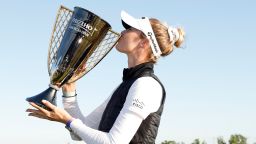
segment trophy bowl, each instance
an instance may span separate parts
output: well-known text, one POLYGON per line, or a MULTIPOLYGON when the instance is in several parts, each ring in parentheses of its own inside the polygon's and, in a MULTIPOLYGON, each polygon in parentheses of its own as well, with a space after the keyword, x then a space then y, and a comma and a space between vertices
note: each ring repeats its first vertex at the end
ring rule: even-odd
POLYGON ((33 102, 42 107, 48 109, 41 101, 46 100, 56 105, 56 94, 60 87, 66 83, 70 83, 75 81, 82 77, 97 65, 110 51, 115 45, 120 37, 121 35, 111 30, 111 26, 104 20, 95 14, 87 10, 80 7, 75 7, 73 11, 63 6, 61 6, 58 11, 54 26, 51 37, 48 52, 48 72, 50 77, 50 81, 49 88, 39 94, 25 99, 29 102, 33 102))

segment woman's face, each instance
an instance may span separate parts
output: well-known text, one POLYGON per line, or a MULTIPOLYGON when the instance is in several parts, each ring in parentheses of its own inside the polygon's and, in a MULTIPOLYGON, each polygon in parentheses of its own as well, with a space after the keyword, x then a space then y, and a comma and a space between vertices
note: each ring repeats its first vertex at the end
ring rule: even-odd
POLYGON ((116 49, 120 52, 128 54, 134 52, 138 46, 142 39, 141 37, 142 33, 142 32, 134 28, 131 28, 127 29, 121 32, 121 37, 118 42, 116 46, 116 49))

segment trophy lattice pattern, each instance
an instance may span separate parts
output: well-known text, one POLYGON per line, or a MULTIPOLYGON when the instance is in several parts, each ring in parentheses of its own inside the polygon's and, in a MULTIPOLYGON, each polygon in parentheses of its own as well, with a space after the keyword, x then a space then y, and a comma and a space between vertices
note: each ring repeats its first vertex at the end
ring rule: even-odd
MULTIPOLYGON (((109 30, 104 38, 100 43, 99 45, 93 52, 90 56, 84 59, 84 63, 81 63, 79 67, 74 73, 75 73, 68 82, 72 82, 75 81, 80 78, 96 66, 106 55, 109 51, 113 48, 120 36, 119 34, 111 30, 109 30)), ((73 11, 72 11, 65 7, 61 6, 58 12, 53 30, 49 48, 48 59, 48 69, 49 75, 52 75, 52 73, 55 68, 57 61, 56 54, 58 50, 65 31, 67 27, 69 21, 72 15, 73 11)))
POLYGON ((90 56, 85 65, 86 65, 86 71, 88 71, 94 67, 96 62, 97 64, 111 49, 117 40, 118 38, 116 34, 111 32, 112 31, 109 31, 103 40, 95 50, 91 56, 90 56))
POLYGON ((68 82, 72 82, 75 81, 83 76, 95 67, 110 51, 114 46, 118 40, 120 36, 119 34, 111 30, 109 30, 104 38, 100 43, 98 46, 89 57, 84 59, 85 62, 82 62, 79 67, 75 72, 75 73, 72 77, 68 82))
POLYGON ((48 71, 50 76, 53 68, 53 65, 57 63, 56 53, 60 45, 62 39, 64 35, 64 33, 67 27, 67 25, 72 15, 72 11, 67 8, 66 8, 63 6, 62 5, 58 11, 56 19, 52 33, 49 47, 48 56, 48 71))
POLYGON ((94 67, 105 55, 109 52, 116 42, 118 39, 120 37, 111 31, 108 31, 107 35, 105 37, 101 42, 97 48, 95 50, 91 56, 90 56, 85 65, 86 65, 86 71, 88 71, 94 67))
POLYGON ((74 81, 78 79, 84 75, 96 66, 107 54, 114 46, 118 40, 120 36, 116 33, 110 30, 109 30, 104 38, 100 43, 99 45, 90 56, 87 60, 86 58, 86 62, 85 64, 81 64, 79 69, 78 69, 76 73, 70 80, 70 82, 74 81))

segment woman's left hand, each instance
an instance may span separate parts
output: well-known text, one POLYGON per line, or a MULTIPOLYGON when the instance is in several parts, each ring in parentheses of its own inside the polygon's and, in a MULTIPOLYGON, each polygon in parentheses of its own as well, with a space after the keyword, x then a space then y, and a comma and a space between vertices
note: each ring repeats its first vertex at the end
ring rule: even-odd
POLYGON ((32 102, 28 103, 32 106, 37 109, 27 109, 26 112, 29 112, 28 116, 32 116, 43 119, 47 119, 47 120, 60 122, 66 124, 69 120, 73 119, 71 115, 64 110, 57 107, 49 102, 45 100, 42 100, 42 103, 50 109, 51 111, 45 109, 39 106, 32 102))

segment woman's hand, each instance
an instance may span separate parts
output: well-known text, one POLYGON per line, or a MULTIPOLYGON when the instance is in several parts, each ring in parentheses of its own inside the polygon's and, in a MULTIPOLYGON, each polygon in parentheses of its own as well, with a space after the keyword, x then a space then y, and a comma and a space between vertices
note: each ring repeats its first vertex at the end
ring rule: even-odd
POLYGON ((71 82, 73 83, 68 83, 63 85, 62 87, 62 91, 67 93, 70 92, 74 92, 76 90, 76 86, 75 82, 71 82))
POLYGON ((30 105, 37 109, 27 109, 26 112, 29 112, 28 116, 32 116, 43 119, 47 119, 47 120, 60 122, 66 124, 69 120, 73 119, 71 115, 64 110, 57 107, 49 102, 45 100, 42 100, 42 103, 50 109, 52 111, 49 111, 39 106, 32 102, 30 102, 30 105))

